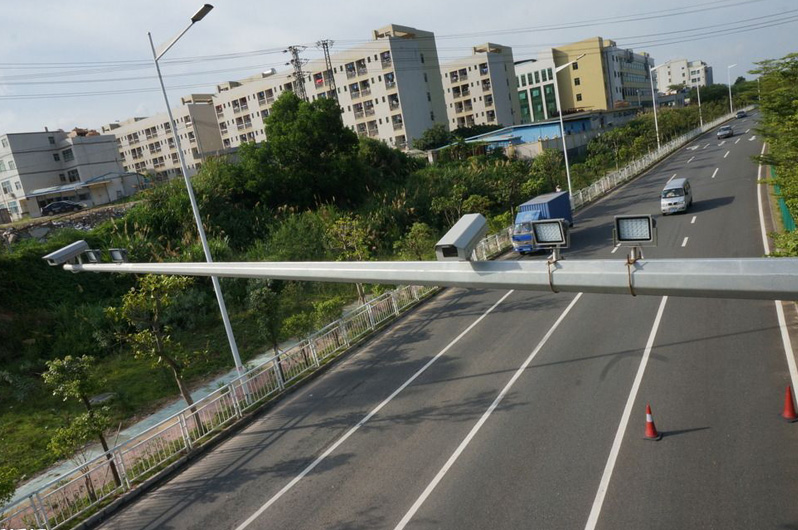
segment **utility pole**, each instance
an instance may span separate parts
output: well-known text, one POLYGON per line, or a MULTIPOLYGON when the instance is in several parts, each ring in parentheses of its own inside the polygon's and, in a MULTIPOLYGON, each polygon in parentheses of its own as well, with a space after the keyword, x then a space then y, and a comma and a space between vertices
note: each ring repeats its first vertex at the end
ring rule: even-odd
POLYGON ((329 39, 325 39, 323 40, 317 41, 316 46, 322 48, 324 55, 326 71, 329 77, 329 82, 332 93, 336 101, 339 101, 338 98, 336 86, 332 66, 329 49, 335 42, 329 39))
POLYGON ((305 49, 305 46, 289 46, 283 53, 291 53, 292 58, 287 65, 292 65, 294 69, 294 74, 297 90, 297 95, 304 101, 308 100, 305 88, 305 74, 302 68, 307 61, 307 60, 299 58, 299 53, 305 49))

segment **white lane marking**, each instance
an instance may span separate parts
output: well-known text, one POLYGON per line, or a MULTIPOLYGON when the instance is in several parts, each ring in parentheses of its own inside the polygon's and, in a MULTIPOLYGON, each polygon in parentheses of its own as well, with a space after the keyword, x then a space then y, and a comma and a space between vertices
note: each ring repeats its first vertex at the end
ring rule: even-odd
POLYGON ((739 138, 735 141, 735 145, 740 142, 741 138, 739 138))
POLYGON ((727 151, 724 156, 723 158, 725 158, 729 155, 730 151, 727 151))
POLYGON ((681 247, 686 247, 689 237, 685 237, 682 242, 681 247))
POLYGON ((676 174, 678 173, 674 173, 668 180, 668 182, 669 182, 678 175, 676 174))
POLYGON ((707 149, 705 148, 709 147, 710 144, 708 143, 701 149, 707 149))
POLYGON ((756 135, 752 135, 749 139, 749 141, 754 141, 756 139, 756 135))
POLYGON ((620 247, 620 245, 616 245, 611 252, 613 254, 618 251, 618 250, 620 247))
POLYGON ((698 147, 696 144, 695 146, 690 146, 685 148, 686 150, 690 150, 693 151, 699 148, 698 147))
POLYGON ((697 216, 693 216, 691 220, 691 224, 695 224, 695 223, 697 216))
POLYGON ((656 316, 631 390, 608 458, 594 502, 585 527, 586 530, 595 530, 618 455, 629 420, 650 355, 668 297, 663 296, 656 316))
POLYGON ((749 133, 750 129, 751 128, 747 129, 746 129, 745 133, 743 134, 745 134, 749 133))
POLYGON ((726 140, 722 140, 718 145, 719 147, 724 145, 726 140))
POLYGON ((717 174, 719 170, 719 168, 716 168, 714 172, 713 173, 711 178, 713 178, 714 179, 717 174))
POLYGON ((509 392, 512 387, 546 343, 570 311, 581 297, 583 293, 579 293, 575 297, 520 367, 515 373, 490 406, 466 436, 451 456, 397 525, 394 530, 401 530, 407 525, 418 510, 465 449, 503 399, 509 392))
POLYGON ((688 164, 695 158, 694 156, 690 158, 687 162, 688 164))
MULTIPOLYGON (((783 346, 789 370, 792 387, 794 391, 798 386, 798 367, 796 367, 796 363, 784 313, 782 301, 776 300, 775 305, 783 346)), ((762 205, 762 186, 765 184, 760 184, 762 173, 762 165, 760 164, 758 168, 757 181, 757 194, 760 226, 764 252, 767 256, 770 252, 770 248, 765 226, 764 213, 762 205)), ((764 155, 766 146, 764 143, 760 155, 764 155)))
MULTIPOLYGON (((469 332, 506 299, 514 290, 510 290, 438 353, 408 379, 390 395, 365 416, 354 426, 342 436, 285 486, 254 513, 236 528, 236 530, 244 530, 282 496, 292 488, 353 434, 399 394, 469 332)), ((575 300, 579 298, 580 294, 575 300)))

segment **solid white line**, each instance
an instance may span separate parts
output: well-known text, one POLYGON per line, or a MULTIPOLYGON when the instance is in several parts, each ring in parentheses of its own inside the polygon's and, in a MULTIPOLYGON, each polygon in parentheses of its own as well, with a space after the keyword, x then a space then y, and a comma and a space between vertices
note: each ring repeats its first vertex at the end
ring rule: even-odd
POLYGON ((713 178, 714 179, 717 174, 719 170, 719 168, 716 168, 713 173, 711 178, 713 178))
POLYGON ((570 311, 581 297, 583 293, 578 293, 528 357, 482 416, 463 440, 451 456, 397 525, 394 530, 400 530, 405 527, 438 484, 462 453, 484 424, 526 369, 531 362, 546 343, 570 311))
POLYGON ((666 295, 662 299, 656 316, 631 390, 606 464, 594 502, 585 527, 586 530, 594 530, 597 524, 617 458, 619 454, 622 442, 647 364, 668 297, 666 295))
POLYGON ((729 155, 730 151, 727 151, 724 156, 723 158, 725 158, 729 155))
POLYGON ((235 529, 242 530, 248 527, 251 523, 294 486, 353 434, 425 371, 507 298, 514 290, 510 290, 493 305, 415 373, 390 395, 334 443, 284 487, 264 504, 252 515, 235 529))
POLYGON ((691 224, 695 224, 695 223, 697 216, 693 216, 691 220, 691 224))
POLYGON ((741 138, 739 138, 735 141, 735 145, 740 142, 741 138))
MULTIPOLYGON (((776 300, 775 304, 781 337, 790 375, 792 387, 794 391, 798 386, 798 370, 795 359, 784 312, 782 301, 776 300)), ((761 191, 763 184, 759 184, 762 177, 762 165, 760 164, 758 168, 757 179, 757 195, 761 233, 764 251, 765 255, 770 254, 770 248, 765 226, 764 213, 762 205, 762 195, 761 191)), ((760 155, 764 154, 766 146, 764 143, 760 155)))
POLYGON ((690 158, 687 162, 688 164, 695 158, 694 156, 690 158))
POLYGON ((681 245, 681 247, 686 247, 689 237, 685 237, 681 245))

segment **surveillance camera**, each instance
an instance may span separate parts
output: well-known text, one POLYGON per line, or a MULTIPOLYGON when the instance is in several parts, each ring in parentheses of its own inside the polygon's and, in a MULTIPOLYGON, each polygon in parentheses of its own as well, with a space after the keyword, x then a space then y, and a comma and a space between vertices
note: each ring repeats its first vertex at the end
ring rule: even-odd
POLYGON ((470 260, 472 252, 478 243, 484 238, 487 231, 487 220, 480 214, 466 214, 439 240, 435 247, 437 258, 440 261, 466 261, 470 260))
POLYGON ((89 245, 83 240, 79 240, 47 255, 42 258, 47 261, 49 265, 54 266, 62 265, 66 263, 74 263, 79 262, 79 258, 82 253, 89 249, 89 245))

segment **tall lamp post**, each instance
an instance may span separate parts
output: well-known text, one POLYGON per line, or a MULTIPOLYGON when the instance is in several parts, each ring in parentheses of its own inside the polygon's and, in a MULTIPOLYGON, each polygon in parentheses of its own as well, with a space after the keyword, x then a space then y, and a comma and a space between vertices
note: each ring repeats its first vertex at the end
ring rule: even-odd
POLYGON ((728 78, 729 101, 730 109, 730 113, 734 113, 733 106, 732 95, 732 91, 731 87, 732 85, 731 80, 731 76, 730 72, 733 67, 737 66, 737 63, 727 66, 728 78))
MULTIPOLYGON (((148 34, 154 61, 165 103, 182 171, 196 224, 207 263, 213 262, 206 235, 203 226, 195 196, 189 175, 176 124, 169 103, 159 65, 159 61, 166 52, 197 22, 203 19, 214 7, 209 4, 205 4, 190 18, 190 24, 176 36, 166 43, 157 52, 154 46, 151 33, 148 34)), ((241 375, 245 372, 241 361, 218 277, 211 276, 213 286, 238 374, 241 375)))
POLYGON ((555 99, 558 111, 565 164, 569 197, 572 196, 572 189, 570 172, 566 140, 564 128, 563 115, 559 94, 557 78, 557 74, 562 70, 573 64, 586 55, 587 54, 582 54, 574 60, 555 68, 554 73, 554 85, 555 99))
POLYGON ((703 122, 701 105, 700 92, 700 84, 697 84, 696 87, 697 91, 697 95, 699 111, 700 126, 703 128, 703 122))
POLYGON ((654 112, 655 125, 656 137, 657 141, 658 151, 661 149, 660 136, 658 125, 657 105, 656 98, 656 90, 654 89, 653 78, 653 72, 659 68, 666 65, 667 63, 657 66, 650 66, 650 76, 649 74, 650 79, 652 95, 652 104, 654 112))

